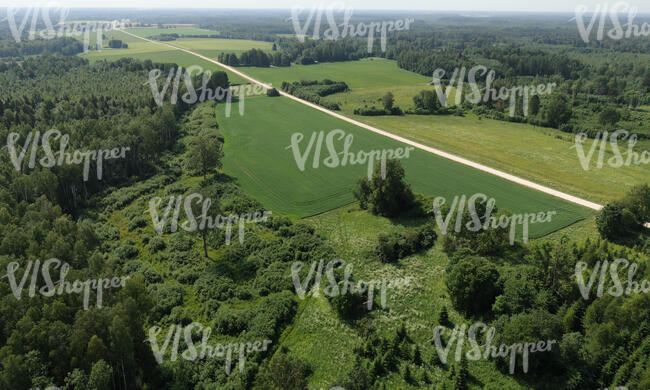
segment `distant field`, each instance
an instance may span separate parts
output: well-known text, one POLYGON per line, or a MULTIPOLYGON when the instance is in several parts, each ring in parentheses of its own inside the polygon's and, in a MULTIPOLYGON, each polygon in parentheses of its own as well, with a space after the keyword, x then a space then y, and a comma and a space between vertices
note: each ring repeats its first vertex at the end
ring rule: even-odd
POLYGON ((175 33, 181 35, 202 35, 217 34, 217 31, 195 28, 186 27, 170 28, 141 27, 131 28, 124 29, 131 33, 139 36, 146 37, 163 34, 171 34, 175 33))
POLYGON ((242 71, 263 82, 271 83, 276 86, 280 86, 283 81, 320 80, 327 78, 337 81, 345 81, 352 89, 391 86, 425 85, 429 82, 430 78, 398 68, 395 61, 378 58, 372 58, 355 61, 332 63, 325 63, 310 65, 294 65, 290 67, 268 68, 245 67, 241 68, 242 71))
POLYGON ((240 54, 251 49, 260 49, 271 53, 273 42, 232 39, 195 38, 182 38, 168 43, 180 47, 185 48, 196 52, 207 57, 216 59, 220 53, 233 53, 240 54))
MULTIPOLYGON (((335 168, 320 167, 316 169, 311 167, 313 153, 307 160, 305 171, 300 171, 288 146, 293 132, 301 132, 306 136, 301 145, 302 153, 313 131, 341 129, 355 137, 351 151, 397 148, 403 146, 398 142, 357 127, 284 98, 261 97, 246 100, 245 115, 235 114, 225 119, 221 106, 217 106, 217 117, 221 130, 226 138, 224 168, 228 174, 236 177, 242 187, 272 210, 284 214, 302 217, 318 214, 336 208, 354 201, 352 190, 358 179, 366 174, 367 165, 351 165, 335 168)), ((554 210, 559 213, 552 223, 541 225, 531 225, 531 237, 540 236, 559 229, 592 214, 589 210, 420 150, 415 150, 409 159, 402 160, 407 179, 415 191, 432 196, 441 195, 450 200, 457 195, 483 193, 495 198, 498 206, 517 213, 554 210)), ((324 145, 321 159, 327 156, 324 145)))
MULTIPOLYGON (((157 44, 141 40, 118 31, 110 31, 105 34, 110 39, 120 39, 127 43, 129 47, 126 49, 104 49, 101 51, 91 51, 79 55, 85 58, 92 62, 103 60, 114 61, 124 57, 134 58, 140 60, 144 60, 149 59, 154 62, 165 63, 175 63, 183 67, 188 67, 194 65, 198 65, 207 70, 216 71, 225 71, 222 67, 187 53, 157 44)), ((226 71, 229 77, 230 83, 249 83, 246 80, 230 72, 226 71)))
MULTIPOLYGON (((293 65, 289 67, 266 68, 254 67, 240 67, 241 71, 261 81, 280 86, 283 81, 318 80, 327 78, 338 81, 345 81, 352 89, 392 86, 398 86, 427 85, 431 78, 398 68, 396 61, 379 58, 372 58, 353 61, 307 65, 293 65)), ((215 59, 220 52, 239 52, 253 48, 270 51, 272 46, 270 42, 205 38, 197 39, 179 39, 170 43, 196 52, 215 59)))

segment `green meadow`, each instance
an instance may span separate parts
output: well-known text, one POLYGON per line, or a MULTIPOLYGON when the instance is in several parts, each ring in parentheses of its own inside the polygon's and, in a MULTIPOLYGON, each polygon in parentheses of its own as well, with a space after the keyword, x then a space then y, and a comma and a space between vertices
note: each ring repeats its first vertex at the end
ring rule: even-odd
MULTIPOLYGON (((324 144, 317 169, 313 167, 314 151, 307 156, 304 171, 299 169, 290 146, 292 134, 301 132, 304 137, 300 144, 299 153, 304 153, 312 133, 340 129, 354 137, 350 152, 392 149, 406 146, 398 142, 347 123, 285 98, 258 97, 246 100, 244 116, 239 115, 237 104, 232 107, 231 117, 225 118, 223 103, 216 108, 218 122, 226 140, 224 148, 225 155, 223 163, 225 172, 236 178, 245 190, 275 212, 298 217, 304 217, 319 214, 355 202, 351 191, 360 177, 367 175, 367 165, 350 165, 328 168, 321 161, 329 155, 324 144)), ((430 196, 444 196, 450 203, 455 196, 483 193, 495 198, 497 207, 503 208, 515 213, 554 211, 558 213, 550 223, 530 225, 530 237, 538 237, 565 227, 592 214, 590 210, 581 207, 423 151, 414 149, 407 159, 402 160, 407 180, 415 191, 430 196)), ((336 142, 337 152, 342 151, 342 142, 336 142)))
MULTIPOLYGON (((575 144, 575 135, 562 133, 554 129, 543 128, 521 123, 508 122, 482 118, 470 113, 463 117, 448 115, 364 116, 353 115, 354 109, 365 106, 381 106, 379 100, 387 91, 393 91, 396 105, 406 109, 413 108, 412 97, 421 89, 433 89, 430 85, 426 88, 403 87, 395 88, 381 88, 355 91, 328 96, 326 101, 339 103, 343 114, 357 120, 426 145, 444 150, 527 179, 540 184, 596 202, 605 202, 619 198, 634 185, 646 182, 648 177, 648 167, 643 165, 632 165, 615 168, 606 164, 599 168, 595 157, 590 161, 589 170, 583 170, 575 144)), ((635 150, 647 150, 650 142, 643 141, 636 145, 635 150)), ((588 153, 594 140, 588 140, 583 147, 584 154, 588 153)), ((609 144, 606 150, 605 161, 614 155, 609 144)))
POLYGON ((128 48, 124 49, 114 49, 106 48, 101 51, 91 51, 79 55, 93 62, 100 60, 115 61, 125 57, 141 60, 149 60, 160 63, 174 63, 186 68, 195 65, 201 66, 204 69, 214 71, 225 71, 228 75, 230 82, 238 84, 249 82, 215 64, 185 52, 158 44, 142 40, 119 31, 111 31, 104 34, 108 37, 104 42, 105 48, 109 39, 120 39, 128 44, 128 48))
POLYGON ((409 86, 417 85, 426 86, 430 78, 398 68, 395 61, 379 58, 371 58, 355 61, 332 63, 323 63, 311 65, 293 65, 289 67, 266 68, 250 67, 241 67, 242 71, 263 82, 271 83, 276 86, 280 86, 283 81, 320 80, 327 78, 337 81, 345 81, 351 89, 397 86, 409 86))
POLYGON ((194 38, 181 38, 168 43, 173 45, 194 51, 207 57, 216 59, 220 53, 235 53, 239 55, 245 51, 253 49, 261 49, 271 53, 273 43, 260 41, 233 39, 194 38))
POLYGON ((215 34, 218 32, 199 28, 185 27, 164 28, 150 27, 133 27, 131 28, 127 28, 124 30, 139 36, 146 37, 158 35, 163 34, 172 34, 174 33, 180 35, 204 35, 215 34))

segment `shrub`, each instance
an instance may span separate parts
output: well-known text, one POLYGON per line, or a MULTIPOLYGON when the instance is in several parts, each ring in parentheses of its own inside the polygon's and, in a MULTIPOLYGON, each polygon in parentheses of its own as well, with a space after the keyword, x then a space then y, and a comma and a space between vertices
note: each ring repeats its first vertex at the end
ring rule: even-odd
POLYGON ((405 233, 395 232, 378 235, 378 242, 373 251, 377 259, 383 263, 389 263, 418 252, 422 250, 431 248, 434 244, 437 236, 433 228, 430 224, 426 224, 420 227, 408 229, 405 233))
POLYGON ((149 251, 153 252, 151 253, 155 253, 157 252, 165 249, 166 245, 164 241, 161 237, 153 237, 149 242, 148 247, 149 251))

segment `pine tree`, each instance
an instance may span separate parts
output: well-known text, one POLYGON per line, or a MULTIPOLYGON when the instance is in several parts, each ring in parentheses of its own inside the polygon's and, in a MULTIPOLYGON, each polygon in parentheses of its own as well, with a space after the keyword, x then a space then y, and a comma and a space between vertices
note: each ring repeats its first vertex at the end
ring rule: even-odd
POLYGON ((406 329, 404 323, 402 323, 400 327, 397 331, 397 336, 400 342, 403 341, 406 336, 406 329))
POLYGON ((410 365, 408 364, 409 363, 405 364, 405 367, 403 371, 403 376, 404 380, 408 383, 410 383, 414 380, 413 379, 410 369, 410 365))
POLYGON ((372 363, 371 368, 371 375, 375 378, 382 376, 385 372, 385 369, 383 365, 381 357, 376 357, 372 363))
POLYGON ((413 363, 418 366, 422 365, 422 360, 420 350, 418 345, 416 345, 414 349, 413 358, 413 363))
POLYGON ((467 390, 467 383, 469 374, 467 365, 467 361, 464 356, 463 356, 460 362, 460 366, 456 372, 453 379, 454 390, 467 390))
POLYGON ((450 323, 447 309, 446 305, 444 305, 440 313, 438 322, 441 326, 445 326, 447 327, 452 324, 450 323))

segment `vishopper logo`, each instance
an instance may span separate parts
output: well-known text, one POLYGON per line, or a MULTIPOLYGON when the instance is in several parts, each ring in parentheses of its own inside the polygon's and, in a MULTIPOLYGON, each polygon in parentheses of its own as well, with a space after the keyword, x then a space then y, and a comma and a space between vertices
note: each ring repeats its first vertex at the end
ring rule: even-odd
POLYGON ((595 166, 600 170, 604 165, 604 158, 607 144, 608 142, 614 155, 607 160, 607 164, 615 169, 624 166, 647 164, 650 163, 650 151, 645 150, 640 153, 634 150, 638 138, 636 134, 631 134, 625 130, 617 130, 610 135, 608 140, 608 132, 598 133, 596 136, 587 153, 585 153, 584 144, 588 137, 587 133, 578 133, 575 138, 575 145, 570 148, 575 148, 581 165, 584 171, 588 171, 595 152, 598 148, 598 158, 595 166), (619 148, 618 143, 619 139, 622 141, 627 140, 626 159, 619 148))
POLYGON ((638 294, 646 294, 650 292, 650 281, 645 279, 640 282, 635 281, 635 276, 639 267, 637 263, 630 263, 627 259, 619 258, 610 263, 606 260, 603 262, 597 261, 587 283, 585 283, 585 273, 588 269, 588 264, 582 261, 577 263, 575 269, 575 277, 584 300, 588 300, 594 283, 597 277, 599 281, 596 293, 596 297, 602 297, 605 290, 607 279, 607 271, 609 270, 612 285, 607 289, 607 293, 614 297, 618 297, 624 294, 629 296, 633 293, 638 294), (628 268, 627 279, 623 282, 619 276, 619 265, 621 269, 628 268), (626 283, 626 288, 623 287, 623 283, 626 283))
POLYGON ((24 272, 18 283, 16 273, 20 267, 20 263, 16 262, 10 262, 7 266, 7 275, 3 276, 9 280, 10 287, 15 298, 20 301, 27 280, 31 274, 28 296, 32 298, 38 293, 45 297, 51 297, 55 295, 70 294, 83 294, 83 309, 88 311, 90 294, 91 289, 95 291, 96 297, 96 306, 101 309, 103 300, 103 289, 124 287, 126 282, 131 277, 114 277, 110 279, 98 278, 100 279, 89 279, 85 281, 75 280, 71 283, 65 280, 70 268, 69 264, 63 263, 54 257, 45 261, 41 264, 40 260, 32 261, 28 261, 24 272), (58 282, 53 282, 51 275, 51 271, 58 269, 60 268, 58 282), (37 286, 39 278, 39 270, 42 277, 44 285, 37 291, 37 286))
POLYGON ((149 73, 148 80, 142 85, 149 85, 155 101, 158 106, 162 107, 168 90, 171 85, 170 96, 170 104, 176 104, 181 90, 181 78, 183 81, 186 91, 181 97, 182 101, 188 104, 193 104, 208 101, 226 101, 225 115, 228 119, 231 113, 232 101, 233 96, 237 97, 240 117, 244 115, 245 101, 246 94, 258 95, 266 92, 267 88, 263 85, 255 84, 254 86, 248 85, 232 86, 224 87, 218 84, 228 84, 227 79, 222 79, 218 76, 223 72, 213 74, 210 70, 204 70, 200 65, 193 65, 184 70, 182 67, 175 68, 171 68, 161 88, 159 87, 158 80, 163 73, 161 69, 152 69, 149 73), (199 87, 195 89, 195 83, 192 77, 197 77, 201 75, 201 82, 199 87))
POLYGON ((179 354, 184 360, 194 361, 198 359, 202 360, 208 358, 225 358, 225 368, 226 374, 231 374, 233 355, 238 354, 239 366, 240 373, 244 371, 246 355, 252 353, 266 351, 273 340, 257 340, 253 342, 243 342, 224 344, 218 344, 210 345, 208 341, 212 331, 210 327, 204 327, 201 323, 194 322, 184 327, 180 324, 172 324, 166 334, 164 342, 161 347, 158 343, 158 336, 161 332, 162 328, 158 326, 154 326, 149 329, 149 339, 155 359, 159 364, 163 363, 167 351, 171 344, 171 350, 168 354, 170 362, 178 359, 181 337, 182 335, 187 348, 179 354), (195 344, 193 332, 198 332, 201 336, 201 340, 199 344, 195 344))
POLYGON ((122 159, 126 157, 126 152, 130 150, 129 146, 120 148, 82 151, 76 150, 71 153, 66 151, 69 144, 70 136, 66 134, 62 136, 61 132, 55 129, 51 129, 44 133, 42 139, 39 131, 33 132, 29 132, 22 147, 18 153, 16 145, 21 135, 13 132, 8 135, 6 147, 10 155, 11 160, 17 171, 21 171, 23 167, 23 162, 26 154, 31 144, 31 150, 29 162, 27 166, 32 170, 35 166, 40 142, 45 156, 39 160, 40 165, 45 168, 51 168, 55 166, 70 165, 79 165, 83 163, 83 180, 88 181, 91 160, 96 166, 97 179, 102 181, 103 173, 103 164, 104 160, 115 159, 122 159), (59 151, 55 153, 52 149, 51 141, 57 141, 60 137, 59 151))
POLYGON ((178 230, 180 214, 182 204, 186 219, 180 226, 184 230, 188 232, 203 231, 210 229, 221 228, 226 227, 226 244, 229 245, 231 237, 233 224, 239 224, 239 242, 243 244, 245 232, 245 223, 250 223, 263 221, 267 221, 268 217, 272 212, 268 211, 249 213, 235 214, 231 214, 227 216, 219 215, 213 215, 210 211, 212 200, 211 198, 205 198, 200 194, 194 193, 187 196, 183 201, 183 196, 171 196, 164 211, 161 218, 159 212, 159 208, 162 203, 162 198, 158 197, 151 198, 149 204, 149 209, 145 212, 151 214, 154 230, 159 234, 163 234, 171 212, 170 232, 174 233, 178 230), (199 205, 199 210, 193 208, 193 204, 199 205))
POLYGON ((518 97, 522 97, 523 108, 522 108, 524 116, 528 116, 529 98, 535 95, 545 95, 550 94, 557 83, 551 83, 527 86, 501 87, 498 91, 492 87, 496 74, 494 70, 488 71, 487 67, 480 65, 472 67, 469 71, 464 67, 460 68, 455 68, 449 80, 449 84, 443 92, 443 86, 441 80, 445 78, 446 70, 439 68, 433 72, 433 83, 441 106, 447 107, 448 98, 453 88, 455 88, 455 105, 461 105, 463 98, 470 104, 474 104, 509 100, 509 116, 514 118, 518 97), (467 94, 463 94, 463 90, 466 76, 469 85, 471 89, 471 93, 467 94), (485 88, 479 88, 477 81, 477 73, 480 79, 485 76, 485 88))
POLYGON ((27 36, 27 40, 33 40, 39 37, 43 39, 50 39, 73 35, 78 36, 84 33, 84 52, 88 51, 91 31, 97 32, 96 36, 97 40, 96 45, 97 50, 102 50, 103 31, 115 30, 120 28, 124 28, 129 19, 116 20, 109 22, 102 22, 66 23, 65 21, 70 11, 70 8, 61 6, 60 3, 51 1, 46 4, 45 7, 41 7, 39 2, 34 4, 30 2, 29 7, 21 7, 11 6, 7 8, 7 16, 3 20, 7 20, 13 37, 16 42, 21 42, 27 22, 31 19, 30 29, 27 36), (46 28, 37 32, 36 28, 41 19, 46 28), (58 31, 53 24, 53 15, 58 15, 58 31), (21 12, 24 13, 18 25, 16 18, 21 12))
MULTIPOLYGON (((350 281, 353 265, 349 264, 345 267, 342 287, 340 287, 334 274, 334 268, 344 266, 346 262, 341 259, 334 259, 328 263, 324 272, 330 284, 323 289, 323 294, 331 298, 341 295, 360 293, 363 294, 367 293, 367 310, 372 310, 374 303, 374 299, 375 289, 379 289, 380 301, 382 309, 386 309, 387 293, 387 289, 408 287, 413 277, 409 276, 404 278, 385 279, 365 281, 361 280, 355 283, 350 281)), ((321 259, 320 262, 312 262, 309 271, 305 280, 301 282, 300 277, 300 273, 305 265, 303 262, 294 262, 291 267, 291 276, 297 294, 300 299, 304 299, 307 292, 313 290, 313 296, 317 298, 320 294, 320 288, 324 263, 321 259), (309 286, 313 279, 312 287, 309 286)))
POLYGON ((509 237, 511 246, 515 240, 517 225, 522 225, 522 234, 524 242, 528 242, 528 238, 529 224, 538 223, 549 223, 557 212, 553 211, 534 213, 506 215, 500 215, 498 218, 492 215, 496 202, 495 198, 490 198, 486 195, 481 193, 476 193, 468 198, 464 195, 460 196, 455 196, 446 217, 443 220, 442 208, 446 203, 446 198, 442 197, 436 197, 433 202, 433 208, 429 211, 433 213, 438 227, 444 236, 449 232, 449 225, 454 213, 456 213, 455 223, 453 228, 456 233, 460 233, 463 227, 471 232, 477 232, 484 230, 502 228, 510 228, 509 237), (466 206, 471 220, 467 222, 463 225, 463 217, 466 206), (485 205, 482 216, 477 209, 478 204, 485 205))
POLYGON ((314 147, 314 151, 312 167, 315 169, 320 166, 321 150, 325 141, 325 147, 330 155, 322 160, 324 166, 331 168, 335 168, 341 166, 367 164, 367 170, 368 180, 372 179, 374 166, 377 161, 381 161, 381 175, 385 180, 386 174, 386 160, 394 158, 398 159, 409 158, 409 153, 416 148, 410 147, 392 149, 374 150, 367 152, 361 150, 356 153, 350 151, 355 137, 351 134, 346 134, 342 129, 336 129, 329 132, 325 138, 325 131, 313 132, 304 152, 300 152, 300 144, 305 137, 303 133, 294 133, 291 137, 291 144, 284 149, 292 149, 295 161, 300 171, 304 171, 307 160, 314 147), (343 141, 343 150, 339 152, 336 147, 336 141, 343 141))
POLYGON ((436 351, 442 363, 447 365, 448 355, 454 342, 456 342, 455 361, 457 362, 461 360, 464 346, 466 341, 466 332, 470 347, 470 350, 465 353, 465 357, 469 360, 476 361, 482 359, 510 357, 509 374, 514 374, 516 363, 517 353, 522 354, 522 360, 523 372, 527 374, 529 365, 529 354, 537 352, 549 352, 556 340, 539 341, 537 342, 516 343, 511 345, 501 344, 498 346, 491 345, 497 330, 493 327, 487 327, 487 325, 481 322, 476 322, 467 329, 467 325, 455 326, 450 335, 448 343, 444 346, 442 340, 442 335, 450 329, 439 325, 434 328, 433 338, 428 341, 435 343, 436 351), (477 340, 477 336, 481 330, 485 335, 485 343, 480 345, 477 340))
POLYGON ((606 21, 609 16, 612 27, 607 32, 607 37, 613 40, 618 40, 626 38, 646 36, 650 36, 650 24, 646 23, 639 25, 634 23, 639 7, 633 6, 626 2, 617 2, 610 9, 608 3, 602 4, 597 4, 595 10, 591 14, 591 19, 586 25, 584 17, 590 8, 586 5, 578 5, 575 9, 575 17, 571 19, 576 21, 580 36, 585 43, 589 43, 596 20, 599 22, 596 34, 596 40, 601 42, 604 38, 606 21), (619 18, 620 15, 625 15, 627 12, 627 23, 622 24, 619 18))
POLYGON ((353 9, 340 2, 335 2, 325 8, 323 4, 313 4, 305 22, 301 27, 300 16, 306 8, 299 5, 293 7, 291 20, 298 40, 303 43, 313 19, 314 20, 312 37, 316 40, 320 38, 321 21, 324 12, 329 26, 323 34, 324 39, 334 40, 347 37, 367 37, 368 41, 367 50, 369 54, 373 51, 374 45, 375 33, 380 34, 380 44, 382 53, 386 51, 387 37, 387 32, 400 31, 404 31, 409 30, 410 24, 414 22, 414 19, 403 19, 392 21, 372 22, 367 25, 359 22, 356 26, 349 23, 353 13, 353 9), (343 23, 337 24, 335 16, 335 11, 339 11, 343 17, 343 23))

